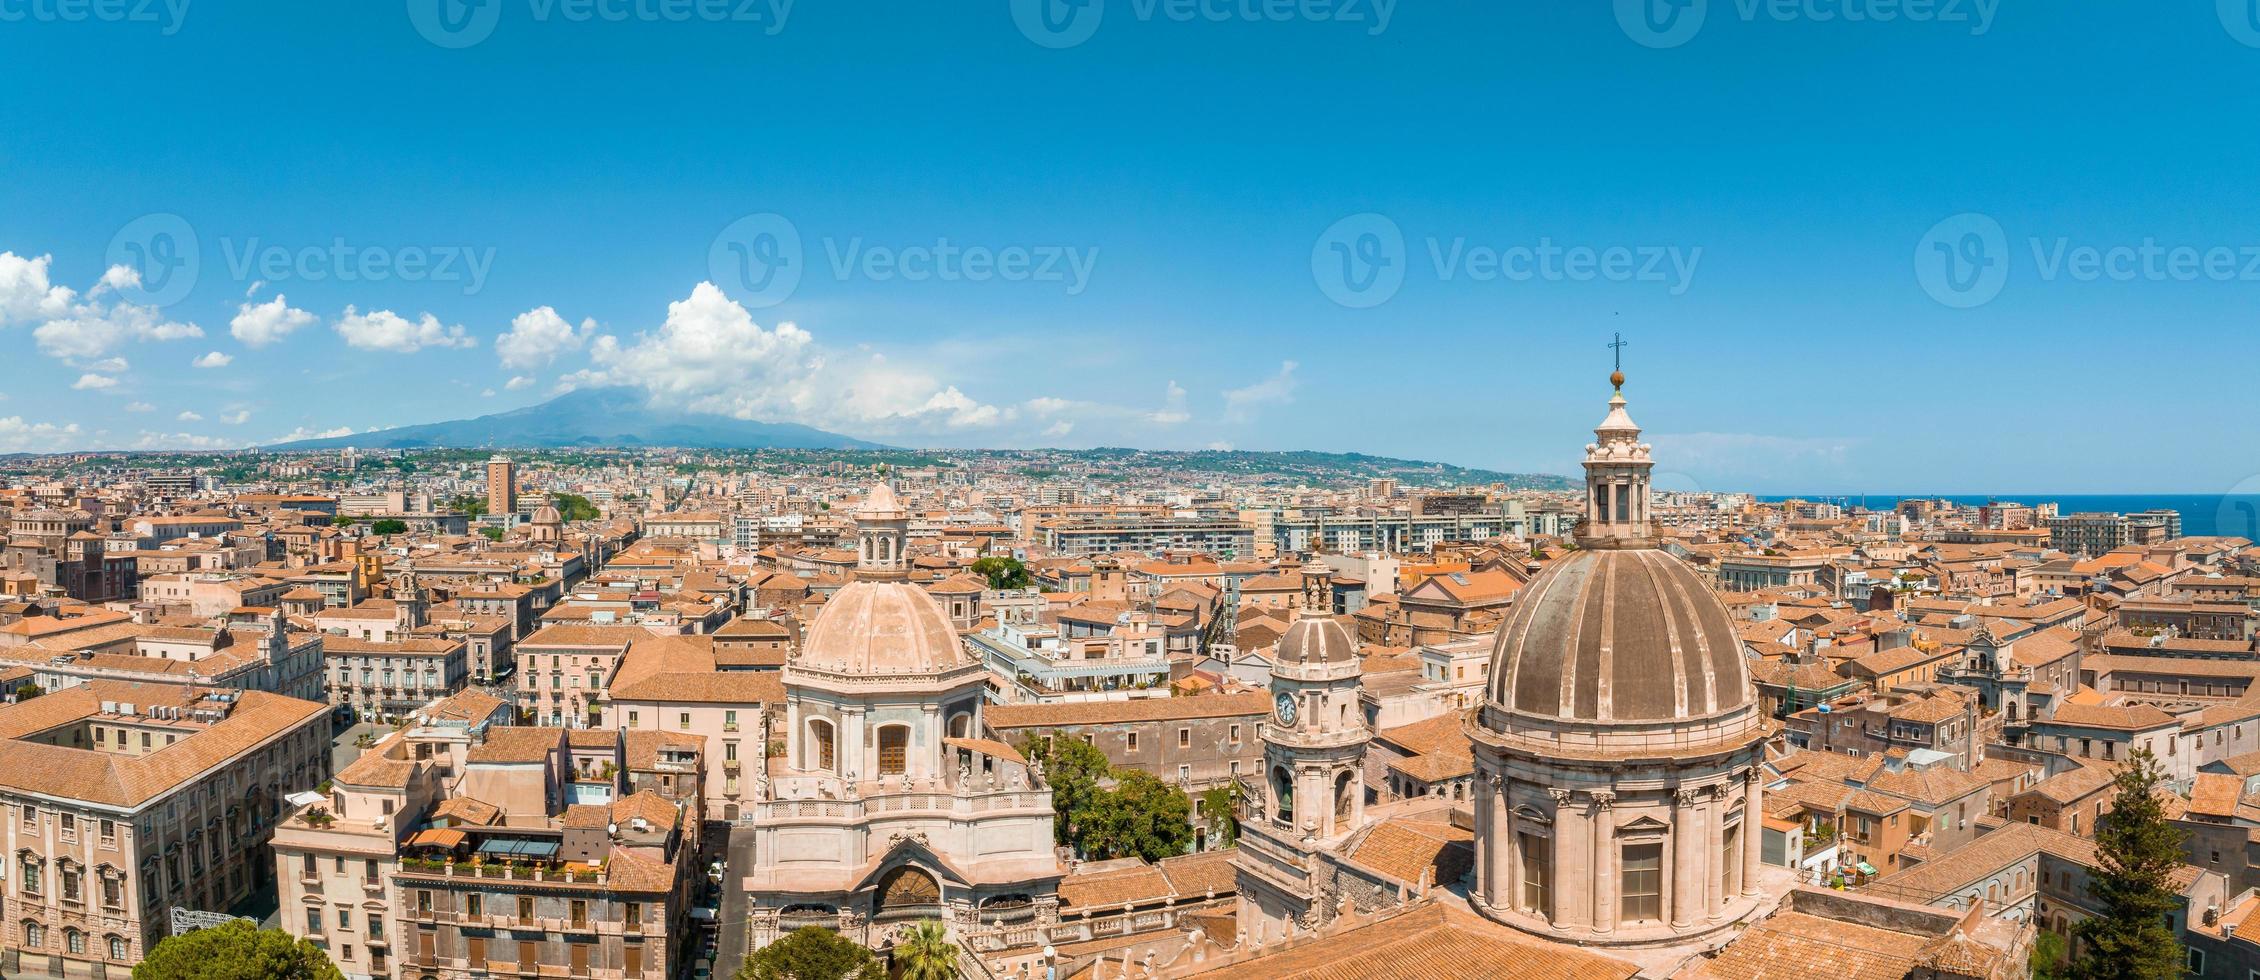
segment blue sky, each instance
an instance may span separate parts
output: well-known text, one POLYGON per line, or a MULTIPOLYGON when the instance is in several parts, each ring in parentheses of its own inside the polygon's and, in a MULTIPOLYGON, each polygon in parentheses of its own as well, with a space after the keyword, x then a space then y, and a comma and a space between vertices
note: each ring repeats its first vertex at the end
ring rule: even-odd
POLYGON ((2255 317, 2260 301, 2260 183, 2253 178, 2260 83, 2260 16, 2236 5, 2056 3, 1696 0, 1676 10, 1605 4, 1085 0, 1097 6, 684 0, 427 0, 90 8, 70 0, 0 0, 0 61, 16 95, 0 104, 0 329, 12 355, 0 391, 0 449, 228 445, 482 414, 539 402, 566 384, 636 384, 662 402, 811 424, 903 445, 1323 448, 1568 473, 1602 408, 1610 332, 1627 334, 1628 393, 1673 485, 1784 492, 2230 490, 2255 474, 2255 317))

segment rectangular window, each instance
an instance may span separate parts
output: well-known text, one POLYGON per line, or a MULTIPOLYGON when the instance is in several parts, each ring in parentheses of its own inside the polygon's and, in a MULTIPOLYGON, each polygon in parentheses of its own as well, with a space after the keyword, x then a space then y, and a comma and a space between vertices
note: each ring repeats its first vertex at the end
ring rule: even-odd
POLYGON ((483 895, 479 893, 468 893, 466 897, 465 911, 469 916, 483 916, 483 895))
POLYGON ((1126 747, 1129 752, 1136 752, 1138 749, 1138 736, 1136 732, 1126 733, 1126 747))
POLYGON ((1661 858, 1662 846, 1661 842, 1625 845, 1622 850, 1621 881, 1621 919, 1626 922, 1653 921, 1661 918, 1661 858))
POLYGON ((323 925, 320 910, 316 908, 310 908, 305 911, 306 919, 306 932, 310 935, 320 935, 323 930, 323 925))
POLYGON ((1190 728, 1180 728, 1179 733, 1179 747, 1182 749, 1190 748, 1190 728))
POLYGON ((1550 916, 1550 880, 1549 839, 1526 833, 1518 834, 1518 844, 1521 855, 1523 890, 1521 900, 1523 909, 1537 914, 1550 916))

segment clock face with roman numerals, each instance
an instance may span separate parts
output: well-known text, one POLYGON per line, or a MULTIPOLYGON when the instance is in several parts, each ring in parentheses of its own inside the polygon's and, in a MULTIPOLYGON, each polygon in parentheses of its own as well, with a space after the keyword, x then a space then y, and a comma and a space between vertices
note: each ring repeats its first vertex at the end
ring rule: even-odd
POLYGON ((1292 695, 1286 692, 1281 692, 1275 695, 1275 714, 1277 719, 1282 726, 1290 726, 1294 723, 1297 711, 1295 700, 1292 695))

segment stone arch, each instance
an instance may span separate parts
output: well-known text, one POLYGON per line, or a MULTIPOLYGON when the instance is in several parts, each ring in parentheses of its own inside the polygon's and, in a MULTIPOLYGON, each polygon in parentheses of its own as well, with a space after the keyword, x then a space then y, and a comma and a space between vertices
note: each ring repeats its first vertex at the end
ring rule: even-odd
POLYGON ((942 893, 938 878, 914 864, 903 864, 888 871, 881 879, 872 896, 872 914, 875 919, 887 918, 932 917, 937 915, 942 904, 942 893))
POLYGON ((1346 826, 1351 819, 1355 806, 1354 795, 1358 789, 1354 771, 1345 771, 1337 775, 1334 788, 1334 817, 1337 827, 1346 826))
POLYGON ((1295 793, 1294 780, 1291 772, 1286 766, 1274 766, 1271 773, 1271 787, 1274 798, 1273 815, 1276 822, 1290 826, 1294 824, 1294 799, 1295 793))

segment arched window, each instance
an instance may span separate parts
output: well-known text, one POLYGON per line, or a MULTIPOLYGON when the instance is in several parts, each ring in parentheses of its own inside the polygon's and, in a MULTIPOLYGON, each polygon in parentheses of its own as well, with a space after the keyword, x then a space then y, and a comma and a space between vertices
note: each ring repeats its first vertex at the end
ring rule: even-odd
POLYGON ((128 946, 126 940, 120 936, 112 935, 107 937, 107 945, 109 958, 113 960, 124 960, 128 958, 128 946))
POLYGON ((35 921, 25 920, 22 924, 21 932, 22 940, 26 949, 35 949, 42 948, 44 944, 44 931, 42 926, 35 921))
POLYGON ((948 723, 948 730, 952 738, 967 738, 971 736, 972 714, 964 712, 952 715, 948 723))
POLYGON ((1337 825, 1345 825, 1350 820, 1354 802, 1353 793, 1357 792, 1353 773, 1344 772, 1336 779, 1334 817, 1337 825))
POLYGON ((904 774, 907 770, 907 746, 909 735, 908 725, 885 725, 878 730, 878 771, 881 776, 904 774))
POLYGON ((1294 823, 1294 788, 1292 776, 1286 767, 1280 766, 1272 769, 1272 787, 1275 800, 1274 815, 1276 822, 1292 827, 1294 823))
POLYGON ((809 745, 804 763, 806 768, 827 772, 836 772, 836 733, 833 724, 825 719, 809 719, 808 730, 809 745))
POLYGON ((67 952, 74 955, 83 955, 86 951, 85 934, 74 928, 67 928, 65 932, 66 948, 67 952))

